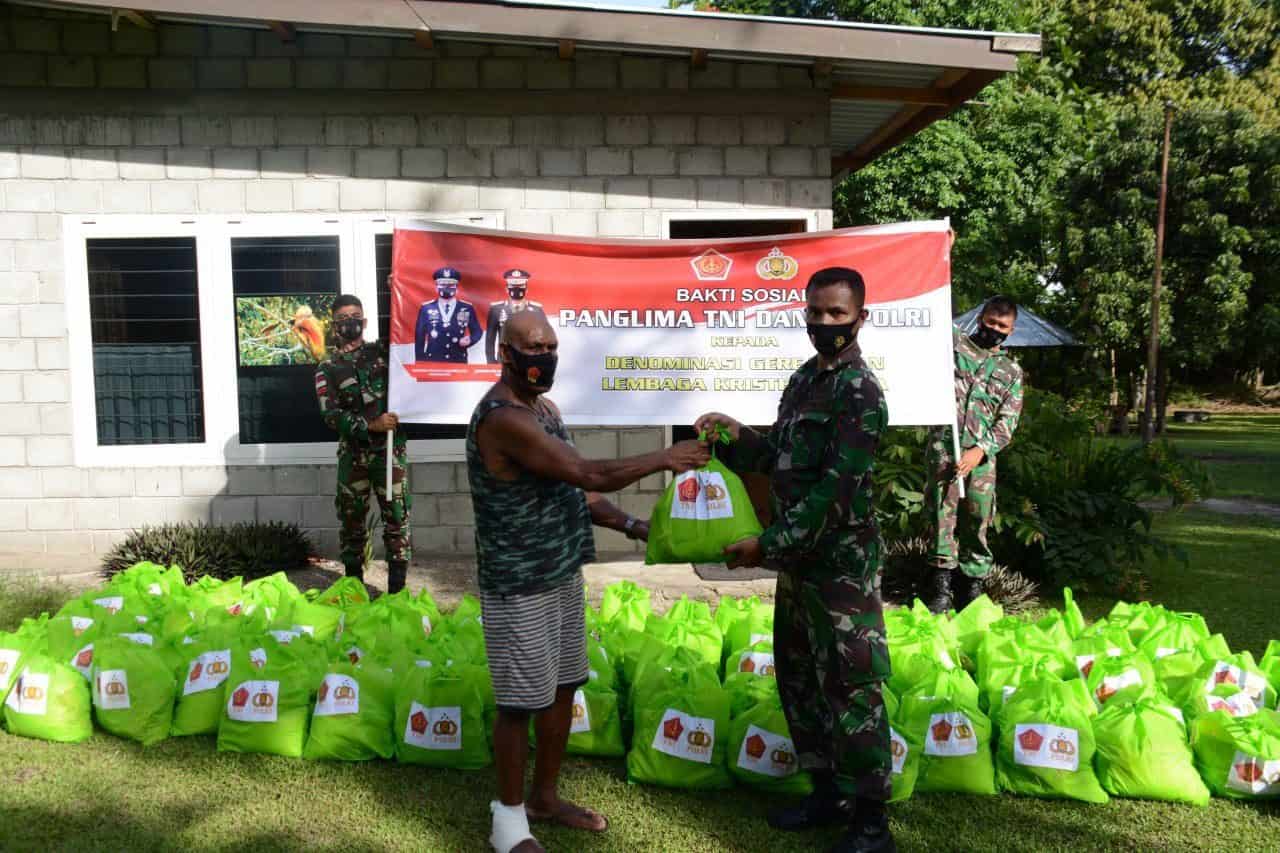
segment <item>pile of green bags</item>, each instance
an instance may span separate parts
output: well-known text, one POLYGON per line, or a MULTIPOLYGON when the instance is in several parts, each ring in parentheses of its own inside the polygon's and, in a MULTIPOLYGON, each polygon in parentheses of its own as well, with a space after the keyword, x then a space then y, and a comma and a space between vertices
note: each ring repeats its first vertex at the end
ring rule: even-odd
MULTIPOLYGON (((0 636, 0 720, 10 734, 61 742, 83 742, 97 729, 148 747, 168 737, 213 736, 220 750, 334 761, 390 760, 433 767, 478 769, 493 761, 491 734, 497 709, 487 664, 479 601, 469 595, 445 615, 426 591, 371 597, 361 583, 350 578, 303 594, 281 573, 247 583, 203 578, 187 584, 178 568, 141 563, 95 589, 0 636)), ((1112 796, 1205 805, 1211 796, 1245 799, 1280 798, 1280 641, 1271 641, 1261 658, 1233 649, 1196 614, 1173 612, 1149 603, 1121 603, 1089 625, 1067 589, 1064 608, 1031 618, 1008 616, 984 595, 959 612, 936 616, 919 603, 884 614, 893 672, 884 689, 895 801, 933 792, 1019 795, 1103 803, 1112 796)), ((772 603, 724 596, 715 607, 685 597, 656 614, 650 591, 626 580, 604 588, 599 609, 586 609, 588 679, 574 691, 568 753, 625 760, 629 781, 677 788, 715 790, 740 784, 775 794, 804 794, 813 784, 799 762, 777 686, 772 603)))

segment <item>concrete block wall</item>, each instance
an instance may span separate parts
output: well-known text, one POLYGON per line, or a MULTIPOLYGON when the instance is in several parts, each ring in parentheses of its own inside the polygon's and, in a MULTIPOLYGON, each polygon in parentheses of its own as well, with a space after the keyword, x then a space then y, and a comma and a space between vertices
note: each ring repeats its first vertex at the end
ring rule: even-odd
MULTIPOLYGON (((327 554, 336 552, 332 465, 98 470, 74 466, 72 430, 95 428, 72 418, 68 369, 69 349, 90 343, 67 340, 66 288, 85 284, 64 281, 62 225, 64 215, 322 213, 417 214, 502 211, 507 229, 587 236, 663 237, 663 214, 757 208, 816 215, 820 227, 831 227, 831 193, 827 82, 800 68, 717 62, 692 70, 686 60, 581 52, 567 63, 549 49, 442 42, 428 53, 411 40, 303 33, 290 45, 268 31, 162 23, 153 31, 122 22, 113 33, 106 18, 0 5, 0 569, 87 567, 134 525, 159 521, 290 520, 309 528, 327 554)), ((471 511, 461 464, 414 464, 414 534, 420 554, 472 551, 471 511)), ((575 430, 585 454, 606 457, 657 448, 664 431, 652 428, 575 430)), ((662 484, 656 476, 617 498, 629 512, 646 516, 662 484)), ((634 550, 628 539, 601 532, 601 551, 634 550)))

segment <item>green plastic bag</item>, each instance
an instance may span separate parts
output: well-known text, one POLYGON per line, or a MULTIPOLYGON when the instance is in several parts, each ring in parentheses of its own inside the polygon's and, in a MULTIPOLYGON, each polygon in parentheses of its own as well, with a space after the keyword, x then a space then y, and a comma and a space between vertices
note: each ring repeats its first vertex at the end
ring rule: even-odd
POLYGON ((725 789, 733 786, 727 763, 730 711, 729 698, 712 671, 699 666, 673 667, 669 672, 658 662, 642 669, 633 695, 635 714, 632 748, 627 757, 628 780, 676 788, 699 789, 725 789))
POLYGON ((738 653, 727 662, 726 669, 726 678, 736 673, 750 674, 756 677, 776 678, 774 651, 773 643, 769 641, 760 641, 738 653))
POLYGON ((260 645, 252 648, 247 645, 233 650, 230 675, 225 686, 226 700, 218 731, 217 746, 218 751, 271 754, 289 757, 301 757, 305 743, 311 700, 317 681, 300 645, 279 643, 266 636, 260 645))
POLYGON ((696 654, 698 658, 718 672, 721 662, 721 651, 723 639, 712 621, 677 621, 667 617, 651 617, 646 625, 645 633, 652 636, 665 646, 684 648, 696 654))
POLYGON ((963 655, 972 658, 976 656, 979 646, 989 627, 1004 618, 1003 608, 993 602, 985 593, 975 599, 959 612, 951 622, 952 631, 963 655))
POLYGON ((417 667, 402 677, 395 700, 395 749, 397 760, 403 763, 472 770, 485 767, 493 761, 486 727, 483 693, 478 681, 483 671, 478 667, 466 668, 431 666, 417 667))
POLYGON ((1096 658, 1085 682, 1099 709, 1113 702, 1124 704, 1142 698, 1152 698, 1157 694, 1158 688, 1153 668, 1150 662, 1144 655, 1134 653, 1117 656, 1104 656, 1096 658))
POLYGON ((98 725, 108 733, 149 746, 159 743, 169 736, 173 717, 176 687, 172 669, 158 650, 121 637, 100 640, 95 650, 91 695, 98 725))
POLYGON ((1086 628, 1086 623, 1083 615, 1078 605, 1075 601, 1072 590, 1068 587, 1063 587, 1064 604, 1063 613, 1064 622, 1068 632, 1073 640, 1078 639, 1084 632, 1086 628))
POLYGON ((962 669, 939 673, 936 684, 918 688, 902 698, 900 710, 901 730, 908 741, 921 742, 920 768, 915 790, 919 792, 950 792, 992 795, 996 794, 992 748, 992 726, 988 717, 980 710, 976 687, 962 669))
POLYGON ((724 563, 724 547, 747 538, 757 536, 763 531, 742 480, 714 456, 705 467, 677 475, 652 510, 645 562, 649 565, 664 563, 724 563))
POLYGON ((253 605, 271 608, 277 614, 286 609, 291 602, 303 600, 302 594, 283 572, 277 572, 271 575, 260 578, 243 585, 243 598, 246 606, 253 605))
POLYGON ((1204 620, 1199 614, 1171 612, 1167 614, 1166 618, 1162 625, 1145 635, 1139 649, 1153 661, 1177 652, 1192 650, 1211 635, 1204 620))
POLYGON ((652 610, 651 591, 625 579, 606 586, 603 591, 600 609, 600 619, 611 630, 625 629, 638 631, 642 630, 652 610))
POLYGON ((724 653, 727 657, 732 650, 730 646, 730 630, 740 621, 746 619, 754 606, 760 604, 759 596, 752 596, 748 598, 738 598, 722 594, 715 610, 714 619, 725 640, 724 653))
POLYGON ((778 696, 777 681, 771 677, 762 677, 755 673, 730 673, 724 681, 724 689, 730 700, 730 718, 735 718, 761 703, 769 701, 778 696))
POLYGON ((47 622, 46 633, 46 647, 49 655, 60 663, 70 666, 78 672, 87 683, 90 678, 95 644, 102 632, 102 621, 91 617, 67 614, 56 616, 47 622))
POLYGON ((570 731, 566 751, 570 754, 605 757, 622 757, 625 753, 618 695, 613 689, 596 679, 591 679, 575 691, 570 731))
POLYGON ((1214 795, 1240 799, 1280 799, 1280 714, 1266 709, 1247 717, 1233 718, 1222 712, 1208 714, 1192 722, 1192 745, 1201 777, 1214 795))
POLYGON ((590 680, 598 682, 601 686, 615 691, 618 686, 618 675, 607 649, 596 639, 588 636, 587 647, 590 680))
POLYGON ((179 683, 170 731, 171 736, 185 736, 217 734, 224 710, 226 694, 226 681, 230 675, 233 646, 240 645, 232 631, 224 629, 210 631, 176 647, 182 662, 178 669, 179 683))
POLYGON ((923 743, 907 728, 903 727, 900 717, 901 710, 900 703, 892 691, 884 687, 882 695, 886 713, 890 721, 890 749, 892 761, 890 802, 900 802, 910 799, 915 789, 919 773, 920 759, 923 743))
POLYGON ((1004 704, 1026 685, 1048 682, 1063 684, 1074 694, 1082 710, 1089 716, 1096 714, 1097 710, 1084 681, 1078 678, 1063 679, 1041 661, 1037 661, 1009 672, 1007 683, 999 690, 983 695, 988 714, 994 719, 1004 704))
POLYGON ((344 611, 335 606, 309 602, 302 597, 290 601, 278 611, 272 625, 273 629, 303 633, 322 643, 326 643, 341 636, 344 624, 344 611))
POLYGON ((370 597, 367 589, 360 579, 353 577, 343 577, 326 589, 318 594, 315 602, 327 606, 338 607, 344 610, 370 604, 370 597))
POLYGON ((1058 799, 1069 799, 1101 804, 1110 800, 1094 774, 1093 761, 1095 746, 1092 724, 1087 710, 1088 698, 1071 693, 1065 682, 1051 680, 1023 685, 1002 707, 998 716, 1000 734, 996 754, 996 780, 1000 789, 1021 795, 1058 799))
POLYGON ((4 713, 6 727, 11 734, 57 742, 82 742, 93 734, 88 683, 76 670, 46 655, 29 654, 24 657, 23 665, 5 700, 4 713))
POLYGON ((1247 694, 1258 708, 1276 708, 1276 693, 1266 676, 1258 666, 1250 652, 1244 651, 1237 654, 1208 657, 1195 675, 1200 687, 1194 692, 1218 695, 1230 695, 1238 691, 1247 694))
POLYGON ((735 621, 725 638, 728 655, 732 656, 763 641, 772 642, 774 637, 775 604, 771 603, 757 602, 747 612, 745 618, 735 621))
POLYGON ((362 761, 377 758, 389 759, 393 757, 394 691, 392 674, 379 665, 359 666, 345 662, 332 665, 319 684, 303 757, 312 760, 362 761))
POLYGON ((1006 687, 1017 684, 1020 677, 1026 674, 1027 668, 1038 665, 1040 671, 1050 672, 1064 679, 1075 676, 1077 671, 1068 646, 1065 651, 1060 647, 1058 641, 1035 624, 1019 622, 1011 623, 1002 620, 998 631, 995 626, 980 643, 978 655, 978 683, 984 696, 993 697, 1002 693, 1006 687))
POLYGON ((1280 695, 1280 640, 1271 640, 1263 656, 1258 663, 1258 667, 1268 678, 1273 689, 1280 695))
POLYGON ((1112 628, 1105 631, 1091 634, 1080 638, 1073 643, 1072 650, 1076 668, 1083 680, 1088 678, 1096 659, 1100 656, 1114 657, 1131 654, 1137 650, 1127 632, 1121 628, 1112 628))
POLYGON ((775 696, 772 700, 764 701, 732 719, 729 725, 728 746, 729 772, 739 781, 755 789, 777 794, 808 795, 813 789, 812 778, 800 768, 797 754, 780 700, 775 696))
POLYGON ((1178 709, 1159 700, 1140 699, 1132 704, 1111 704, 1093 719, 1093 726, 1097 749, 1095 763, 1099 780, 1106 791, 1120 797, 1180 802, 1201 806, 1208 805, 1210 794, 1195 768, 1186 728, 1178 709))
POLYGON ((245 591, 242 578, 236 577, 224 581, 205 575, 188 585, 194 610, 203 611, 216 607, 224 609, 231 615, 240 615, 244 608, 245 591))
POLYGON ((31 644, 27 637, 17 633, 0 632, 0 702, 4 699, 10 687, 17 677, 21 667, 23 658, 31 644))

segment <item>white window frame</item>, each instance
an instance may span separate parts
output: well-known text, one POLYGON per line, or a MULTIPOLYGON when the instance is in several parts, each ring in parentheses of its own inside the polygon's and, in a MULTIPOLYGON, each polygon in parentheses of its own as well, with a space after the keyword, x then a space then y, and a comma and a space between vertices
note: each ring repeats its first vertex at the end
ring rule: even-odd
MULTIPOLYGON (((231 258, 232 237, 338 236, 340 251, 340 293, 353 293, 363 301, 369 321, 368 339, 377 340, 378 330, 375 235, 393 232, 394 217, 384 215, 315 214, 248 214, 244 215, 145 215, 63 216, 63 229, 74 464, 79 467, 156 467, 210 465, 259 465, 325 463, 335 459, 337 442, 241 445, 239 441, 238 387, 231 258), (98 445, 87 265, 87 239, 193 237, 196 241, 197 292, 200 321, 202 400, 204 408, 204 441, 176 444, 98 445)), ((424 440, 409 442, 411 461, 459 461, 465 457, 463 440, 424 440)), ((429 218, 483 227, 503 228, 503 212, 477 211, 429 218)))

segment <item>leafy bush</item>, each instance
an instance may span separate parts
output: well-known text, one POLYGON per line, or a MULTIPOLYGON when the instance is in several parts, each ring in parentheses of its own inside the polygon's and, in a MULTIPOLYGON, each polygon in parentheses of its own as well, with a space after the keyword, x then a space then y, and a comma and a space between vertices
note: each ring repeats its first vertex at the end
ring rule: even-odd
POLYGON ((11 631, 17 628, 23 619, 36 616, 43 612, 54 613, 75 596, 76 591, 60 581, 50 581, 34 577, 15 577, 11 578, 0 578, 0 631, 11 631))
POLYGON ((220 579, 240 576, 249 581, 279 571, 288 571, 303 568, 314 552, 311 542, 298 526, 279 522, 263 523, 240 523, 228 526, 200 524, 175 524, 140 528, 131 532, 126 539, 110 551, 103 560, 102 570, 104 577, 110 577, 141 561, 180 566, 189 582, 205 574, 220 579))
MULTIPOLYGON (((1168 496, 1176 507, 1196 501, 1209 493, 1209 479, 1202 464, 1182 455, 1168 442, 1126 446, 1094 437, 1100 410, 1093 399, 1071 404, 1056 394, 1027 389, 1022 419, 1013 441, 999 458, 997 514, 991 535, 996 562, 1016 567, 1024 574, 1050 586, 1098 584, 1114 589, 1133 580, 1128 576, 1151 554, 1164 558, 1181 554, 1150 533, 1152 516, 1140 503, 1151 497, 1168 496)), ((926 430, 918 428, 892 430, 882 439, 875 477, 877 519, 886 538, 893 544, 931 535, 931 521, 924 512, 926 430)), ((891 559, 886 576, 898 570, 891 559)))

